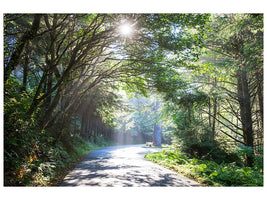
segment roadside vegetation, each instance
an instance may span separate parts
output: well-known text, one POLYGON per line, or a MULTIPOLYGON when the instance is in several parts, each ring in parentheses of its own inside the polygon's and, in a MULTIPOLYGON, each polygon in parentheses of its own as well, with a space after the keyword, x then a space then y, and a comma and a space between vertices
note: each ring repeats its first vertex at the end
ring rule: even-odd
MULTIPOLYGON (((145 155, 145 158, 162 166, 177 172, 189 178, 191 178, 204 185, 211 186, 263 186, 263 178, 262 163, 256 163, 255 168, 246 167, 238 165, 236 162, 228 163, 224 162, 219 164, 213 161, 209 160, 203 160, 195 158, 191 158, 178 151, 177 148, 173 148, 169 149, 163 149, 162 152, 158 152, 145 155)), ((242 151, 237 153, 242 154, 242 151)))
MULTIPOLYGON (((17 173, 11 174, 7 173, 4 180, 4 184, 7 186, 11 185, 20 186, 56 186, 60 184, 63 179, 85 156, 90 152, 101 147, 113 145, 112 143, 104 141, 102 137, 97 137, 95 141, 86 141, 79 136, 75 135, 64 140, 66 141, 55 141, 52 137, 46 136, 42 136, 41 140, 39 140, 33 144, 33 148, 27 148, 30 152, 30 156, 22 157, 15 155, 18 159, 9 161, 7 155, 6 161, 12 163, 12 166, 5 165, 6 171, 11 171, 13 166, 16 166, 17 173)), ((14 149, 14 154, 17 151, 20 149, 14 149)), ((23 152, 22 147, 19 151, 23 152)), ((13 143, 8 145, 14 145, 13 143)), ((28 146, 30 143, 28 141, 28 146)))

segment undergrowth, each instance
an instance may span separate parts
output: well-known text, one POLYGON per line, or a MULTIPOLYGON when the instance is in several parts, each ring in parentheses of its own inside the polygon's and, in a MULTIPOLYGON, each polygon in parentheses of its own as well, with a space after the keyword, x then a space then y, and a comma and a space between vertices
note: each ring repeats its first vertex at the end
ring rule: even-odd
POLYGON ((31 150, 27 156, 21 157, 14 152, 13 154, 9 154, 5 151, 5 169, 4 186, 47 186, 58 185, 66 173, 75 166, 80 159, 91 151, 104 146, 108 146, 108 143, 98 137, 99 143, 96 144, 92 142, 83 140, 79 135, 75 135, 68 139, 69 143, 67 146, 60 141, 54 141, 54 138, 46 136, 43 137, 33 144, 33 147, 27 147, 31 150), (66 149, 70 145, 73 147, 70 149, 66 149))
POLYGON ((263 171, 253 168, 237 166, 235 163, 226 163, 218 164, 213 161, 202 160, 194 158, 190 158, 186 156, 177 150, 163 149, 162 152, 158 152, 145 155, 145 158, 151 161, 178 172, 203 184, 213 186, 263 186, 263 171))

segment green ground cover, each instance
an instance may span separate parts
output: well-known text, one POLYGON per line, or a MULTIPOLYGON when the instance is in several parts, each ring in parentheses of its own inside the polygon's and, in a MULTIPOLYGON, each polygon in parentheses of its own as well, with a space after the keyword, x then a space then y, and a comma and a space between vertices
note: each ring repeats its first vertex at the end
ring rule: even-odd
POLYGON ((145 158, 151 161, 161 165, 169 169, 173 170, 182 174, 197 181, 202 184, 212 186, 263 186, 263 172, 254 168, 237 166, 235 163, 226 163, 218 164, 212 161, 202 160, 194 158, 190 158, 186 156, 177 150, 163 149, 162 152, 153 153, 145 155, 145 158))

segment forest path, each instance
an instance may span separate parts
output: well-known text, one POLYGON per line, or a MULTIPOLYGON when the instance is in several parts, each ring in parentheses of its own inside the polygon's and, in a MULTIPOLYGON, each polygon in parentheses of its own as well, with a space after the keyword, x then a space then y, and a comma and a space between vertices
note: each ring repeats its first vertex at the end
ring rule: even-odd
POLYGON ((164 168, 145 159, 144 155, 148 153, 156 152, 162 149, 158 148, 144 147, 146 145, 142 144, 140 145, 129 145, 105 147, 91 152, 87 156, 82 162, 77 165, 75 169, 66 176, 60 186, 124 186, 138 186, 142 187, 147 186, 166 186, 181 187, 202 186, 194 181, 184 177, 174 172, 164 168))

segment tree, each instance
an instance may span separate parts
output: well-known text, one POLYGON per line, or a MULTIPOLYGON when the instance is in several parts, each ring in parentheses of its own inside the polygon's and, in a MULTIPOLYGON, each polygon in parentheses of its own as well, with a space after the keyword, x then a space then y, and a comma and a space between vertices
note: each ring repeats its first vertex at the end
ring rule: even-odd
MULTIPOLYGON (((252 95, 255 94, 250 86, 251 82, 254 78, 255 72, 262 68, 262 46, 263 36, 262 15, 240 14, 224 15, 217 18, 217 23, 214 24, 214 31, 208 41, 208 47, 214 51, 222 54, 226 57, 230 59, 230 66, 234 66, 235 71, 233 75, 236 79, 236 92, 228 92, 228 94, 238 102, 240 110, 240 120, 242 124, 243 139, 246 146, 253 148, 254 142, 253 143, 254 137, 252 114, 252 95)), ((246 161, 246 166, 253 166, 253 157, 247 154, 246 161)), ((260 80, 256 78, 255 80, 260 80)))
POLYGON ((162 127, 161 122, 162 124, 159 114, 159 110, 161 106, 161 102, 158 100, 156 100, 155 103, 155 110, 156 120, 154 124, 153 137, 153 145, 157 146, 161 146, 162 134, 162 127))

